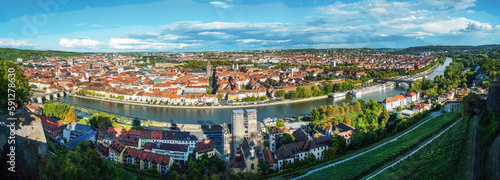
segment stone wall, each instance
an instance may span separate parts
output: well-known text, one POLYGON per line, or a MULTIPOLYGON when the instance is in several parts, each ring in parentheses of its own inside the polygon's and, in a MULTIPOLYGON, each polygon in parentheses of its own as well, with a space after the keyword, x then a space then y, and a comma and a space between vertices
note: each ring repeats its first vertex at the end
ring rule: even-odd
POLYGON ((491 84, 490 87, 488 95, 488 98, 486 102, 486 107, 488 111, 493 113, 496 112, 500 112, 500 82, 496 81, 491 84))
MULTIPOLYGON (((33 114, 29 113, 25 113, 18 116, 18 119, 16 123, 15 138, 15 157, 15 172, 8 171, 7 168, 11 166, 5 162, 0 162, 1 164, 7 166, 0 170, 0 174, 2 174, 2 179, 39 179, 39 167, 42 166, 44 161, 48 156, 49 151, 42 125, 40 119, 33 114)), ((7 121, 5 116, 0 117, 2 123, 0 123, 0 149, 4 150, 3 148, 8 139, 10 131, 9 127, 7 126, 9 122, 7 121)), ((8 143, 7 148, 11 147, 8 143)), ((4 156, 3 152, 0 156, 4 156)))

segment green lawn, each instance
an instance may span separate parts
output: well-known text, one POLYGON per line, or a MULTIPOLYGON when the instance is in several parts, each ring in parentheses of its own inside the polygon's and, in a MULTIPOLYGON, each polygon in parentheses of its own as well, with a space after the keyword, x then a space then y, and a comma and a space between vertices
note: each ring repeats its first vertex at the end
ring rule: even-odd
POLYGON ((454 120, 458 118, 459 113, 447 113, 435 118, 433 118, 407 134, 387 144, 353 159, 317 172, 303 178, 304 179, 358 179, 372 172, 381 166, 393 160, 407 152, 425 140, 429 138, 451 123, 454 120))
POLYGON ((432 142, 407 159, 391 168, 390 168, 376 176, 372 179, 379 179, 383 180, 392 179, 449 179, 447 178, 458 179, 466 177, 465 175, 466 163, 462 162, 467 156, 466 152, 465 143, 467 140, 467 135, 472 122, 467 119, 463 119, 463 120, 450 129, 432 142))

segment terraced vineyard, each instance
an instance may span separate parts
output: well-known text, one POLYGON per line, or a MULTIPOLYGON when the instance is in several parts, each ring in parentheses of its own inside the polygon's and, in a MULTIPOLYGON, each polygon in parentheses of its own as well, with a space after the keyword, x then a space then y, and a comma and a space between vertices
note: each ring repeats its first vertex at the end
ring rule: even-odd
POLYGON ((358 179, 374 171, 383 165, 393 160, 402 155, 437 133, 442 129, 446 127, 459 117, 459 113, 447 113, 430 120, 415 129, 385 145, 361 155, 348 161, 339 164, 319 171, 311 174, 301 179, 358 179))
POLYGON ((391 168, 390 168, 371 179, 378 179, 382 180, 391 179, 407 179, 411 177, 411 179, 449 179, 464 178, 462 177, 454 177, 457 173, 458 170, 457 165, 460 161, 464 150, 464 144, 467 139, 468 130, 470 126, 470 121, 465 119, 444 133, 437 139, 423 148, 412 156, 391 168))

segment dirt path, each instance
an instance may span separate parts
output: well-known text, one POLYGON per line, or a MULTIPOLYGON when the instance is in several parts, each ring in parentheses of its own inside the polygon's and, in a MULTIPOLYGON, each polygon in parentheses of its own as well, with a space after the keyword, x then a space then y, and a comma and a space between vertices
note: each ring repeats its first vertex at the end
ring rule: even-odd
POLYGON ((491 169, 490 171, 492 179, 500 179, 500 134, 499 134, 493 143, 491 149, 491 169))
POLYGON ((472 136, 470 148, 469 160, 468 179, 473 180, 479 179, 478 178, 480 163, 480 153, 479 144, 478 146, 479 140, 477 134, 477 127, 479 120, 479 116, 477 115, 473 117, 473 119, 472 136))

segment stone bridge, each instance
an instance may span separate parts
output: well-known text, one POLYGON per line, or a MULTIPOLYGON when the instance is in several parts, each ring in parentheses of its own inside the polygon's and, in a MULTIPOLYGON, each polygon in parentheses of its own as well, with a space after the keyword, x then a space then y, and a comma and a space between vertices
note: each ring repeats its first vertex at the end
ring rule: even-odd
POLYGON ((415 81, 423 78, 425 76, 403 76, 403 77, 387 79, 379 79, 375 78, 372 80, 376 81, 389 82, 404 83, 408 83, 406 84, 410 85, 415 81))
POLYGON ((43 103, 45 101, 53 99, 56 99, 60 97, 63 97, 69 93, 69 91, 57 91, 59 92, 54 92, 41 94, 35 95, 31 97, 32 101, 32 102, 37 103, 43 103))
POLYGON ((416 80, 399 79, 374 79, 374 81, 389 82, 403 83, 401 82, 408 83, 410 85, 412 85, 410 84, 416 80))

